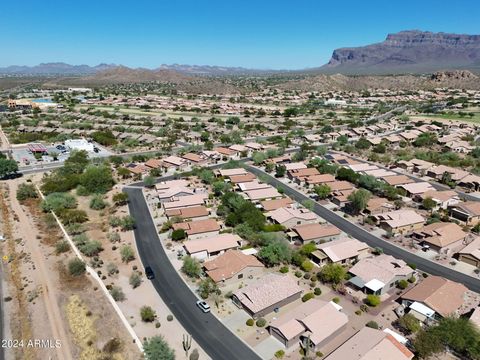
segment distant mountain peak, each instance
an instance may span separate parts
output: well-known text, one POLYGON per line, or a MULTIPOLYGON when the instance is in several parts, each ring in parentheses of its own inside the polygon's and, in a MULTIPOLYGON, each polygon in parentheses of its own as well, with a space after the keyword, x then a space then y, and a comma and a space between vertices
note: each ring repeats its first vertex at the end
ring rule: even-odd
POLYGON ((14 65, 2 68, 0 68, 0 74, 9 75, 90 75, 106 69, 117 67, 119 65, 111 64, 106 64, 102 63, 95 66, 83 65, 72 65, 62 62, 49 62, 45 63, 41 63, 35 66, 20 66, 14 65))
POLYGON ((335 49, 330 61, 320 69, 324 71, 351 74, 424 73, 448 69, 465 69, 478 70, 480 66, 480 35, 454 34, 441 32, 437 33, 418 30, 407 30, 388 34, 385 41, 365 46, 335 49))

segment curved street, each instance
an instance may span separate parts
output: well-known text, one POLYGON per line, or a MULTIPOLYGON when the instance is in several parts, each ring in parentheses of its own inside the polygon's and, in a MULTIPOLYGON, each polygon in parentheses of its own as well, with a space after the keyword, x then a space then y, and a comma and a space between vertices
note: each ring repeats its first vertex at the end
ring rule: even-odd
MULTIPOLYGON (((212 359, 245 360, 257 360, 261 359, 256 353, 223 325, 215 316, 210 313, 205 314, 198 309, 195 303, 198 299, 180 277, 168 258, 158 236, 157 230, 152 219, 141 188, 123 188, 129 196, 129 212, 136 219, 135 239, 140 258, 144 266, 151 266, 155 273, 155 278, 152 282, 156 290, 173 314, 186 330, 212 359)), ((184 334, 177 334, 180 338, 184 334)))

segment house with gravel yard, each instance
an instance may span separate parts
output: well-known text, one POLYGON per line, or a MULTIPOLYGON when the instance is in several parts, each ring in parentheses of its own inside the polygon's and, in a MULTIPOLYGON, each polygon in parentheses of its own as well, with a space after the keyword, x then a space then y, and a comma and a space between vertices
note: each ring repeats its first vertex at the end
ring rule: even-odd
POLYGON ((453 254, 462 248, 467 244, 465 243, 468 233, 464 232, 460 226, 455 223, 443 222, 438 222, 427 225, 420 229, 416 230, 412 233, 412 238, 419 242, 419 244, 425 248, 427 248, 443 254, 453 254))
POLYGON ((192 188, 177 186, 173 186, 175 187, 170 187, 165 189, 157 190, 157 194, 158 198, 161 203, 168 202, 172 201, 175 197, 176 198, 184 196, 194 195, 196 191, 192 188))
POLYGON ((458 311, 464 303, 466 294, 468 290, 463 284, 457 283, 446 279, 442 277, 431 275, 409 290, 401 296, 400 301, 405 313, 409 313, 418 319, 423 322, 430 320, 436 320, 451 315, 459 316, 458 311))
POLYGON ((395 208, 394 204, 389 201, 388 199, 380 197, 372 196, 369 200, 366 207, 363 211, 364 214, 369 215, 373 215, 380 214, 385 212, 389 212, 395 209, 395 208))
POLYGON ((383 254, 375 257, 362 259, 349 269, 349 273, 351 276, 347 283, 355 289, 358 289, 367 294, 383 295, 394 288, 400 280, 408 280, 414 274, 414 270, 403 261, 386 254, 383 254))
POLYGON ((247 191, 258 190, 271 188, 271 186, 270 185, 266 183, 262 183, 256 180, 252 181, 243 183, 237 183, 236 185, 237 189, 244 192, 247 191))
POLYGON ((354 238, 343 238, 334 240, 317 245, 317 249, 309 255, 311 259, 316 265, 322 266, 329 263, 342 264, 349 264, 357 261, 370 255, 370 247, 366 244, 354 238))
POLYGON ((336 226, 330 224, 308 223, 304 223, 306 224, 298 225, 292 228, 292 231, 287 234, 291 241, 297 241, 303 244, 310 243, 310 242, 317 243, 331 241, 336 239, 340 236, 341 232, 336 226))
POLYGON ((480 237, 476 236, 470 243, 458 252, 458 259, 466 263, 480 268, 480 237))
POLYGON ((239 307, 244 309, 248 314, 254 318, 258 318, 266 315, 274 311, 279 311, 284 306, 291 303, 296 300, 300 299, 303 290, 291 276, 272 273, 263 277, 263 278, 234 292, 232 299, 233 303, 239 307))
POLYGON ((244 194, 246 199, 250 200, 252 202, 257 203, 261 201, 262 200, 269 200, 274 199, 281 198, 284 196, 278 192, 277 189, 269 185, 268 187, 260 189, 250 190, 244 191, 243 194, 244 194))
POLYGON ((183 246, 187 254, 200 260, 205 260, 215 256, 223 254, 226 251, 232 249, 238 249, 242 243, 242 239, 238 235, 234 234, 227 234, 220 234, 215 236, 202 238, 194 240, 189 240, 184 242, 183 246))
POLYGON ((163 206, 165 211, 174 209, 190 207, 205 205, 206 200, 208 197, 208 193, 200 193, 198 194, 178 197, 174 197, 172 201, 163 203, 163 206))
POLYGON ((420 202, 428 198, 432 199, 435 203, 437 209, 446 209, 450 206, 456 205, 461 202, 461 200, 457 192, 450 190, 441 190, 443 191, 435 190, 430 190, 425 192, 414 197, 414 200, 420 202))
POLYGON ((414 180, 409 177, 405 175, 396 175, 392 176, 388 176, 383 178, 383 181, 392 186, 393 186, 397 187, 402 185, 414 183, 414 180))
POLYGON ((193 221, 198 220, 203 220, 208 218, 210 214, 209 209, 204 206, 195 206, 193 207, 179 208, 167 210, 165 212, 165 216, 170 220, 173 218, 179 218, 183 220, 189 219, 193 221))
POLYGON ((204 261, 203 266, 208 277, 209 277, 216 283, 223 285, 231 285, 248 278, 256 278, 264 274, 265 268, 263 264, 253 255, 246 254, 239 250, 229 250, 213 259, 205 262, 204 261))
POLYGON ((282 225, 288 229, 292 228, 297 225, 304 224, 319 222, 320 218, 316 214, 308 209, 293 205, 281 207, 266 214, 267 218, 273 223, 282 225))
POLYGON ((262 201, 261 200, 260 205, 262 209, 263 210, 267 212, 276 210, 283 207, 287 207, 293 204, 293 200, 292 199, 288 197, 284 197, 284 198, 269 200, 262 201))
POLYGON ((191 240, 218 235, 221 227, 215 219, 208 219, 176 223, 172 224, 173 231, 183 229, 186 234, 188 239, 191 240))
POLYGON ((422 228, 425 220, 422 216, 413 210, 403 209, 405 210, 397 210, 389 212, 377 214, 370 217, 382 228, 388 232, 390 232, 393 234, 402 234, 416 230, 422 228))
POLYGON ((403 184, 397 187, 404 189, 408 197, 413 198, 420 196, 424 193, 426 192, 435 190, 435 188, 428 182, 415 182, 407 184, 403 184))
POLYGON ((448 208, 450 216, 455 219, 462 222, 466 225, 473 226, 477 225, 480 221, 480 202, 474 201, 466 201, 468 202, 463 202, 453 205, 448 208))
POLYGON ((367 327, 363 327, 362 329, 345 342, 328 356, 323 359, 328 360, 381 360, 385 359, 392 360, 409 360, 413 359, 414 355, 406 346, 402 344, 393 336, 387 332, 367 327))
POLYGON ((248 172, 248 173, 240 175, 237 175, 229 176, 229 179, 232 184, 235 184, 244 183, 256 181, 257 179, 255 175, 248 172))
POLYGON ((328 184, 336 181, 335 177, 331 174, 321 174, 319 175, 309 176, 304 179, 305 185, 308 188, 318 185, 324 184, 328 185, 328 184))
POLYGON ((319 349, 346 329, 348 322, 348 316, 342 312, 342 308, 337 304, 316 299, 312 299, 300 305, 296 308, 274 319, 270 324, 268 328, 270 334, 279 341, 287 348, 297 347, 302 343, 302 347, 308 344, 308 339, 312 352, 319 349))

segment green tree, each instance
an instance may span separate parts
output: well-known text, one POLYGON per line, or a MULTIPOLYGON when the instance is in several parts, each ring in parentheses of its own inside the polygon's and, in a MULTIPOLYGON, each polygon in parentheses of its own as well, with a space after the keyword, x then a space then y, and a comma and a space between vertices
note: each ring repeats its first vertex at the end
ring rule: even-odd
POLYGON ((17 200, 22 201, 24 201, 28 199, 34 199, 38 198, 38 193, 34 185, 32 184, 23 183, 21 184, 20 184, 17 190, 16 196, 17 200))
POLYGON ((210 278, 206 278, 202 280, 201 280, 198 287, 198 292, 202 299, 207 299, 210 295, 215 293, 219 295, 220 291, 216 283, 210 278))
POLYGON ((143 180, 144 186, 148 188, 150 188, 154 186, 155 184, 155 178, 151 176, 146 176, 143 180))
POLYGON ((147 322, 153 322, 157 316, 155 311, 149 306, 142 306, 140 310, 140 313, 142 321, 147 322))
POLYGON ((317 195, 319 199, 326 199, 331 193, 331 188, 326 184, 322 184, 317 186, 316 187, 315 185, 314 190, 317 195))
POLYGON ((398 326, 404 330, 407 334, 415 333, 421 330, 421 325, 418 319, 416 318, 411 314, 405 314, 405 315, 399 318, 397 322, 398 326))
POLYGON ((182 271, 188 276, 192 278, 199 278, 201 273, 201 266, 198 260, 197 259, 190 256, 184 256, 183 259, 182 271))
POLYGON ((355 143, 355 147, 359 149, 368 149, 371 145, 371 144, 366 138, 362 137, 355 143))
POLYGON ((115 183, 113 178, 111 169, 108 167, 103 165, 99 166, 93 165, 89 165, 81 175, 79 181, 82 186, 90 193, 105 193, 111 189, 115 183))
POLYGON ((175 355, 174 350, 170 348, 167 342, 160 336, 155 336, 146 340, 143 345, 144 349, 144 355, 147 360, 175 360, 175 355))
POLYGON ((286 169, 285 165, 277 165, 275 171, 276 169, 275 176, 276 177, 281 178, 279 177, 284 177, 286 173, 286 169))
POLYGON ((374 307, 378 306, 381 302, 380 297, 377 295, 371 294, 367 295, 367 296, 365 300, 366 304, 372 307, 374 307))
POLYGON ((348 197, 352 211, 357 214, 364 210, 367 206, 369 199, 370 201, 371 194, 368 190, 362 189, 358 189, 350 194, 348 197))
POLYGON ((122 261, 128 263, 128 262, 133 260, 135 257, 133 248, 129 245, 123 245, 120 250, 121 257, 122 261))
POLYGON ((185 239, 187 235, 184 229, 175 229, 177 230, 173 230, 172 235, 172 240, 175 241, 179 241, 185 239))
POLYGON ((77 258, 73 258, 68 262, 68 266, 69 274, 72 276, 79 276, 84 274, 86 269, 86 267, 85 263, 81 260, 77 258))
POLYGON ((328 264, 324 266, 323 266, 319 274, 322 281, 330 283, 337 284, 341 283, 345 278, 347 272, 345 268, 339 264, 328 264))
POLYGON ((273 266, 289 262, 291 258, 291 251, 286 241, 272 241, 264 247, 259 251, 258 256, 267 266, 273 266))
POLYGON ((435 201, 430 197, 426 197, 422 202, 422 207, 427 210, 433 210, 436 206, 437 205, 435 201))
POLYGON ((265 153, 263 152, 258 152, 258 151, 253 153, 252 158, 253 162, 257 165, 259 165, 265 161, 267 157, 265 153))
POLYGON ((0 158, 0 179, 10 175, 15 174, 18 170, 18 166, 16 161, 10 159, 0 158))

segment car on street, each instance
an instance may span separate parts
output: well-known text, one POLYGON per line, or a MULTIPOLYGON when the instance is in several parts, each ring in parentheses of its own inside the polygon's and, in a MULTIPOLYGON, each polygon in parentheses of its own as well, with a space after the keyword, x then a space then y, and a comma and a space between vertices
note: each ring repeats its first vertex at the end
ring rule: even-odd
POLYGON ((197 306, 205 313, 209 313, 211 309, 210 308, 210 307, 206 302, 202 300, 198 300, 196 303, 197 306))
POLYGON ((145 268, 145 272, 147 279, 151 280, 155 278, 155 275, 153 270, 150 266, 146 266, 145 268))

